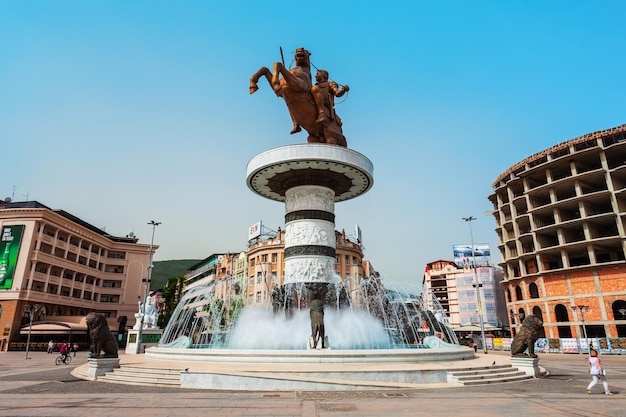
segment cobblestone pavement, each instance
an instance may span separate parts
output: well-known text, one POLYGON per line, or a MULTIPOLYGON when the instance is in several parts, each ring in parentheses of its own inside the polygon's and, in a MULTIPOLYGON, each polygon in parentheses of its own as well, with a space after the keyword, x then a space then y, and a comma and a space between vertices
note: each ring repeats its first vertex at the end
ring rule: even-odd
MULTIPOLYGON (((585 388, 590 380, 585 355, 547 354, 540 355, 540 365, 548 370, 550 374, 542 378, 521 382, 471 387, 320 392, 316 391, 253 392, 195 390, 114 384, 76 379, 69 374, 73 368, 86 362, 85 354, 79 352, 70 366, 54 366, 55 355, 49 355, 44 352, 30 352, 31 359, 25 359, 24 352, 0 352, 0 416, 61 416, 65 417, 140 416, 251 416, 265 417, 278 416, 311 417, 428 416, 552 416, 626 416, 626 356, 602 356, 610 386, 615 396, 605 396, 600 386, 595 387, 592 395, 585 394, 585 388)), ((489 355, 502 355, 506 353, 490 352, 489 355)))

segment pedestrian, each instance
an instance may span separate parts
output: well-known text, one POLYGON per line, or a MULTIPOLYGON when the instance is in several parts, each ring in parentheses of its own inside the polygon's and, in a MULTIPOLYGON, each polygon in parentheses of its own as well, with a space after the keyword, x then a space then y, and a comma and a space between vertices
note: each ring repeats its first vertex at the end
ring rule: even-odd
POLYGON ((591 395, 591 390, 598 382, 598 380, 602 380, 603 387, 606 395, 613 395, 609 388, 608 382, 606 378, 606 373, 604 368, 599 357, 598 358, 598 353, 595 349, 591 349, 590 352, 589 362, 590 368, 590 373, 592 377, 592 381, 590 383, 587 387, 587 393, 591 395))
POLYGON ((73 356, 76 357, 76 353, 79 347, 79 346, 75 341, 72 347, 73 352, 73 356))
POLYGON ((47 352, 48 354, 52 354, 54 350, 54 341, 52 340, 51 339, 48 343, 47 352))

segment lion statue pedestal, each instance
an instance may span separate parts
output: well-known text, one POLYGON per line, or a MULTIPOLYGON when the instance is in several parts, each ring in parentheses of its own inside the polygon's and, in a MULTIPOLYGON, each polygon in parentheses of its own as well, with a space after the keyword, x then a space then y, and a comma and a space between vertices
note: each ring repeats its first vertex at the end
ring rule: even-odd
POLYGON ((88 364, 87 375, 90 379, 95 380, 100 376, 104 376, 107 372, 111 372, 114 369, 120 368, 119 358, 108 358, 92 359, 88 359, 88 364))
POLYGON ((527 375, 534 377, 538 377, 542 375, 542 372, 539 366, 538 367, 539 358, 535 358, 524 356, 511 356, 510 359, 511 366, 518 369, 523 372, 527 375))

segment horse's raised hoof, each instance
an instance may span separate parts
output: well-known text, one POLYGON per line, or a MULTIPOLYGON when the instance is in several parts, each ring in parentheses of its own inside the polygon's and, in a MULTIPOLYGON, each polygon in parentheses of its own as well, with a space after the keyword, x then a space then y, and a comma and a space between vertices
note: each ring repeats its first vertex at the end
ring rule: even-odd
POLYGON ((302 131, 300 130, 302 130, 300 125, 295 125, 293 129, 290 132, 290 134, 294 134, 300 132, 302 131))
POLYGON ((252 94, 258 90, 260 88, 255 84, 251 84, 250 87, 250 94, 252 94))

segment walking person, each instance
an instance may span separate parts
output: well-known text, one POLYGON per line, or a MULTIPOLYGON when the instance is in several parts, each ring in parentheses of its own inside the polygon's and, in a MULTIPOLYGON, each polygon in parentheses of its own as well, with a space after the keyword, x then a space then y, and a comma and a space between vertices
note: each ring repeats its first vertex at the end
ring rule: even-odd
POLYGON ((590 383, 587 387, 587 394, 591 394, 591 390, 598 382, 598 380, 602 380, 604 391, 606 395, 613 395, 609 388, 608 382, 606 378, 606 373, 604 368, 599 357, 598 358, 598 353, 595 349, 591 349, 590 352, 589 362, 590 366, 590 373, 592 377, 592 381, 590 383))
POLYGON ((79 346, 75 341, 72 347, 73 355, 75 357, 76 357, 76 353, 79 347, 79 346))
POLYGON ((54 351, 54 341, 52 340, 51 339, 48 343, 47 352, 48 354, 52 354, 54 351))

